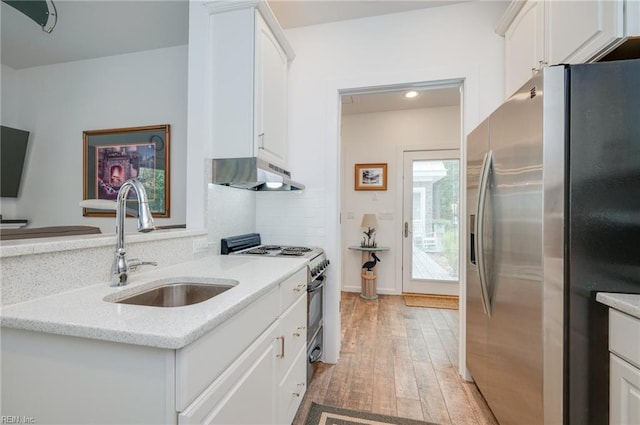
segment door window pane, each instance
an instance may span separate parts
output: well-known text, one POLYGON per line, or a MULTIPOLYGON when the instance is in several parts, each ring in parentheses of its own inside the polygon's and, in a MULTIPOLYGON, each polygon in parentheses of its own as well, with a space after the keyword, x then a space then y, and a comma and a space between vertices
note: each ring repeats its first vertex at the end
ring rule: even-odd
POLYGON ((459 250, 458 208, 459 202, 459 160, 423 160, 413 162, 413 250, 412 279, 447 280, 458 280, 459 250))

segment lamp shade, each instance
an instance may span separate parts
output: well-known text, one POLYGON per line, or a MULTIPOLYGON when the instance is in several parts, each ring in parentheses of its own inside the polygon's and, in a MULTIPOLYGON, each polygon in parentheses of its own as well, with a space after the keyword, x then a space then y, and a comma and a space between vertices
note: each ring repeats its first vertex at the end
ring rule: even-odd
POLYGON ((378 224, 377 219, 375 214, 364 214, 363 217, 361 225, 362 228, 374 228, 374 229, 378 227, 378 224))

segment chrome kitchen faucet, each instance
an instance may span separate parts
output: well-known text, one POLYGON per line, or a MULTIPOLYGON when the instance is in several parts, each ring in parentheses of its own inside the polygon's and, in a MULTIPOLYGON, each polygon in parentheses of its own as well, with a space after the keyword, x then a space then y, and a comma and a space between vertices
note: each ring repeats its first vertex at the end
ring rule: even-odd
POLYGON ((126 212, 126 203, 129 191, 133 189, 137 199, 138 205, 138 223, 137 230, 140 232, 149 232, 155 230, 152 215, 149 208, 147 194, 141 182, 135 179, 130 179, 124 182, 118 191, 116 209, 116 246, 111 278, 111 286, 123 286, 128 284, 128 277, 129 271, 133 271, 143 265, 150 265, 157 266, 157 263, 152 261, 142 261, 138 259, 127 260, 125 255, 124 228, 126 212))

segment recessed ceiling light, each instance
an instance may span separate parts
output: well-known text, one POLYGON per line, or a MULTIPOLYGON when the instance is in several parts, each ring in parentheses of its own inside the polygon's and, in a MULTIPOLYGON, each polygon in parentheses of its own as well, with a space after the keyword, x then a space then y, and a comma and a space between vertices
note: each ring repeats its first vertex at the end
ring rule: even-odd
POLYGON ((404 97, 409 99, 412 98, 418 97, 420 94, 418 91, 412 90, 404 93, 404 97))

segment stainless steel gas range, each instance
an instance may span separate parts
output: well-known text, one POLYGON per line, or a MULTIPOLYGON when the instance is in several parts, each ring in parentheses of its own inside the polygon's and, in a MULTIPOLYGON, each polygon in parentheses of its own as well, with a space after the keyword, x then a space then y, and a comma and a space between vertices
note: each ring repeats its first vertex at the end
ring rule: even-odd
POLYGON ((245 255, 267 257, 300 257, 308 259, 307 270, 307 338, 308 358, 307 379, 308 383, 313 375, 313 363, 319 361, 323 353, 323 324, 324 288, 326 281, 326 274, 329 263, 323 248, 313 247, 266 245, 262 245, 260 234, 253 233, 221 239, 221 255, 245 255))

